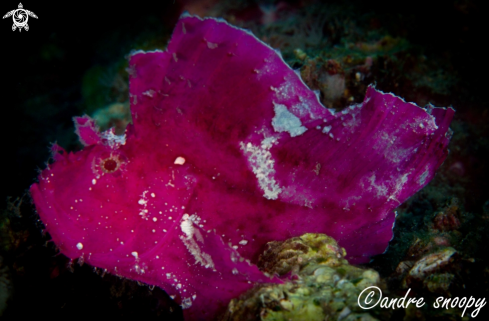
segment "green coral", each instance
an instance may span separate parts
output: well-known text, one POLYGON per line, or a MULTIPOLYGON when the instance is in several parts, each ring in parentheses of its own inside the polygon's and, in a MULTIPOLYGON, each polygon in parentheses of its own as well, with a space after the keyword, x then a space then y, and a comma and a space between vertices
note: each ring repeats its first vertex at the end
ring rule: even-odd
POLYGON ((300 237, 295 237, 282 242, 274 241, 267 244, 268 247, 259 260, 258 265, 262 270, 270 274, 275 274, 284 275, 291 271, 294 275, 300 270, 306 267, 310 264, 314 266, 318 264, 330 266, 335 266, 347 264, 347 261, 344 259, 346 252, 343 248, 339 247, 335 240, 327 235, 321 234, 306 233, 300 237))
POLYGON ((223 320, 261 320, 265 321, 316 320, 376 320, 380 313, 387 312, 374 309, 367 311, 360 308, 357 303, 358 297, 363 290, 370 286, 383 286, 378 273, 371 269, 364 269, 350 265, 344 258, 346 251, 337 244, 335 240, 326 235, 309 233, 299 237, 295 237, 283 242, 270 242, 267 249, 261 257, 258 264, 261 269, 270 274, 291 275, 290 279, 282 284, 275 284, 263 285, 256 287, 241 297, 231 301, 223 320))

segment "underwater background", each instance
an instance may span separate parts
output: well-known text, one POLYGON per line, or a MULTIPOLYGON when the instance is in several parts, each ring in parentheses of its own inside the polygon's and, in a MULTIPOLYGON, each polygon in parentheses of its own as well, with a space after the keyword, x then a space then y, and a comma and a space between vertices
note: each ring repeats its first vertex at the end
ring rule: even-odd
MULTIPOLYGON (((39 19, 29 18, 29 31, 12 31, 12 19, 5 18, 0 26, 2 65, 2 159, 0 207, 0 316, 6 320, 39 316, 61 319, 75 315, 81 317, 129 317, 150 319, 183 320, 181 309, 163 291, 97 271, 86 265, 71 264, 67 258, 57 253, 56 247, 44 233, 27 191, 48 159, 50 143, 56 142, 67 150, 80 150, 71 117, 87 114, 95 118, 103 130, 113 126, 121 133, 129 121, 127 57, 132 50, 165 49, 176 21, 184 10, 202 16, 222 17, 232 24, 248 29, 265 42, 280 50, 286 62, 295 69, 300 68, 301 76, 310 88, 320 91, 322 103, 338 110, 362 101, 368 84, 375 83, 379 90, 393 93, 420 106, 452 107, 457 111, 451 126, 454 133, 449 146, 449 156, 430 183, 398 208, 394 237, 387 251, 364 266, 379 273, 390 296, 403 296, 407 289, 428 301, 439 296, 487 298, 489 287, 489 258, 486 246, 489 242, 489 191, 488 180, 489 132, 488 65, 485 51, 487 10, 481 1, 410 2, 316 1, 169 1, 107 6, 97 2, 23 3, 24 7, 37 15, 39 19), (427 275, 413 275, 409 269, 422 260, 430 260, 438 266, 427 275)), ((397 309, 392 313, 375 315, 377 319, 408 320, 459 320, 461 313, 458 309, 436 310, 427 305, 422 309, 397 309)), ((0 6, 4 13, 17 8, 18 3, 6 1, 0 6)), ((482 308, 479 318, 489 315, 487 308, 482 308)), ((334 320, 342 317, 332 314, 334 320)))

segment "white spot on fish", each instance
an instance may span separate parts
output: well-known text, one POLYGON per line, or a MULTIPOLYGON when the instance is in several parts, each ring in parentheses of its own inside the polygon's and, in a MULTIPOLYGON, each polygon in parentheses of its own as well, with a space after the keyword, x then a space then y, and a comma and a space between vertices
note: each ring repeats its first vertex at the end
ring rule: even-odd
POLYGON ((274 107, 275 115, 272 121, 272 126, 276 132, 287 132, 293 137, 298 136, 302 134, 307 131, 306 127, 302 126, 300 119, 290 112, 285 105, 277 104, 274 103, 274 107))
POLYGON ((420 185, 425 185, 427 177, 428 177, 430 173, 429 170, 429 166, 426 166, 426 168, 422 175, 420 175, 419 179, 418 177, 418 181, 420 185))
POLYGON ((189 216, 188 214, 184 214, 181 221, 180 226, 181 230, 186 236, 180 236, 180 238, 183 242, 196 261, 206 268, 210 268, 213 270, 215 270, 214 262, 209 254, 202 252, 201 248, 197 242, 202 243, 204 242, 203 236, 201 234, 199 230, 194 227, 194 221, 198 222, 200 219, 195 215, 189 216))
POLYGON ((327 133, 329 133, 330 129, 331 131, 332 126, 325 126, 322 130, 322 132, 326 134, 327 133))
POLYGON ((150 89, 151 90, 148 90, 142 93, 142 94, 151 98, 154 96, 155 91, 150 89))
POLYGON ((216 43, 212 43, 207 41, 207 45, 209 49, 214 49, 218 47, 218 44, 216 43))
POLYGON ((250 143, 245 144, 241 141, 240 145, 241 149, 247 157, 250 165, 258 181, 259 186, 263 190, 265 199, 277 199, 282 189, 277 183, 274 177, 275 173, 274 165, 275 161, 272 156, 270 149, 277 140, 276 138, 270 137, 265 139, 261 142, 261 146, 255 146, 250 143))
POLYGON ((181 157, 177 157, 174 162, 174 164, 181 165, 183 165, 185 162, 186 161, 185 158, 181 157))
POLYGON ((192 306, 192 302, 191 298, 184 298, 181 305, 182 309, 187 309, 191 307, 192 306))

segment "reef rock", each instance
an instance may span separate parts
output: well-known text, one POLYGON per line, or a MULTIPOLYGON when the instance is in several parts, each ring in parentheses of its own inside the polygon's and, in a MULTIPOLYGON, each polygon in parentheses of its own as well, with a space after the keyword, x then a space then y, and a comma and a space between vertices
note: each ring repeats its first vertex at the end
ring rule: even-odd
MULTIPOLYGON (((222 317, 222 321, 256 320, 271 321, 286 320, 290 321, 303 320, 319 321, 328 320, 388 320, 391 313, 378 307, 371 310, 364 310, 358 304, 359 296, 362 303, 366 296, 364 289, 373 286, 382 287, 385 291, 385 285, 376 271, 371 269, 364 269, 350 265, 343 257, 346 249, 339 247, 335 240, 323 234, 315 234, 309 233, 299 237, 295 237, 282 242, 273 241, 267 244, 267 249, 260 258, 259 267, 264 270, 282 275, 292 272, 294 277, 283 284, 270 284, 257 286, 243 295, 231 301, 226 312, 222 317)), ((379 293, 375 293, 372 302, 380 300, 379 293)))
POLYGON ((131 114, 133 121, 123 136, 116 136, 113 129, 100 133, 93 120, 86 116, 75 119, 76 131, 85 147, 82 151, 67 153, 55 144, 53 148, 53 162, 40 174, 38 183, 32 185, 30 191, 40 217, 61 253, 118 275, 161 287, 183 305, 187 319, 210 319, 234 297, 252 287, 254 282, 280 282, 268 278, 253 265, 267 242, 283 240, 306 233, 327 233, 348 251, 350 263, 368 262, 370 256, 384 252, 391 237, 396 207, 430 181, 447 154, 447 146, 451 133, 448 127, 454 112, 451 108, 422 108, 369 86, 364 102, 336 113, 320 104, 315 93, 307 88, 298 74, 286 65, 279 54, 248 32, 232 26, 221 20, 184 16, 179 21, 166 51, 135 52, 129 61, 131 114))

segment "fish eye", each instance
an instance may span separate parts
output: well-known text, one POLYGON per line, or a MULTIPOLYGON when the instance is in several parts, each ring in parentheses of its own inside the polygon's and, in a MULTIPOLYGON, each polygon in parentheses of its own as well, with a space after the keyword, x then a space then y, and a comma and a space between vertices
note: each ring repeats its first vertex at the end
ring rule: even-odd
POLYGON ((105 173, 110 173, 114 172, 119 169, 120 165, 120 161, 118 158, 114 157, 107 157, 109 158, 102 159, 100 162, 100 166, 105 173))

